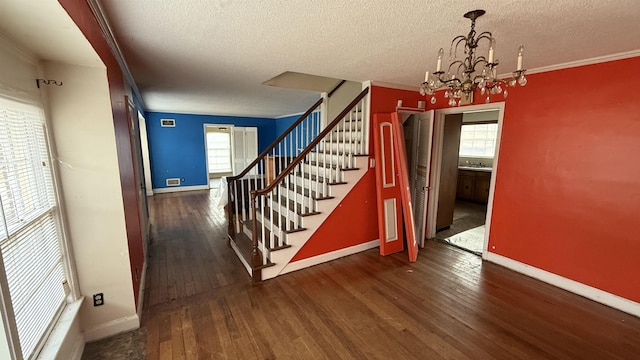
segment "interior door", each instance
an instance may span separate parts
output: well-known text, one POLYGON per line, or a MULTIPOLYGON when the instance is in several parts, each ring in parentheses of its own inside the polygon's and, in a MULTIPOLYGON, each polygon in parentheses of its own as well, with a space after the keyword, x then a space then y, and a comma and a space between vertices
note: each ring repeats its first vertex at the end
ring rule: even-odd
POLYGON ((140 224, 143 242, 143 250, 146 255, 146 247, 149 235, 148 233, 149 215, 146 193, 146 184, 144 172, 140 133, 139 124, 138 113, 132 101, 128 97, 125 97, 128 104, 127 109, 127 114, 130 125, 130 139, 132 150, 132 154, 134 169, 134 175, 137 186, 137 193, 140 224))
POLYGON ((412 200, 411 195, 411 188, 410 173, 407 161, 407 153, 405 145, 404 132, 398 112, 391 114, 391 125, 393 130, 394 146, 394 158, 397 165, 397 181, 399 188, 402 208, 409 261, 414 263, 417 259, 418 251, 418 243, 416 237, 416 230, 412 200))
MULTIPOLYGON (((258 138, 257 127, 245 127, 245 153, 244 155, 245 167, 247 166, 257 158, 258 154, 258 138)), ((249 174, 253 175, 257 175, 257 167, 254 167, 249 174)))
MULTIPOLYGON (((232 156, 234 160, 233 163, 233 174, 236 175, 243 171, 258 155, 258 140, 257 127, 233 127, 232 148, 233 152, 232 156)), ((256 168, 249 174, 256 175, 256 168)))
POLYGON ((374 114, 373 119, 373 130, 376 182, 376 191, 378 207, 378 224, 380 244, 380 254, 384 256, 399 252, 404 250, 402 227, 402 213, 400 189, 397 179, 398 175, 397 164, 395 158, 395 146, 394 127, 392 126, 390 114, 374 114))
POLYGON ((431 191, 429 183, 430 179, 434 120, 434 110, 420 113, 414 115, 415 126, 414 126, 418 141, 414 145, 416 157, 415 158, 415 175, 412 186, 414 189, 414 214, 416 229, 416 238, 421 248, 424 244, 426 233, 427 208, 429 192, 431 191))

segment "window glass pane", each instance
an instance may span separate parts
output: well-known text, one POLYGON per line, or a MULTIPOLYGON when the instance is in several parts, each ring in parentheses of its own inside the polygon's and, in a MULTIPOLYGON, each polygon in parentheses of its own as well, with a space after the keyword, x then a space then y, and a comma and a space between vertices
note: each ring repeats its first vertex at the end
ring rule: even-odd
POLYGON ((493 157, 495 152, 495 146, 497 135, 497 124, 470 124, 468 125, 462 125, 459 156, 468 157, 493 157))
POLYGON ((62 284, 65 279, 57 207, 42 111, 38 108, 0 98, 0 211, 3 219, 0 223, 0 246, 16 328, 23 357, 28 358, 36 351, 65 302, 65 292, 62 284))
POLYGON ((207 159, 210 173, 228 172, 232 171, 231 166, 231 151, 230 134, 225 132, 207 132, 207 159))

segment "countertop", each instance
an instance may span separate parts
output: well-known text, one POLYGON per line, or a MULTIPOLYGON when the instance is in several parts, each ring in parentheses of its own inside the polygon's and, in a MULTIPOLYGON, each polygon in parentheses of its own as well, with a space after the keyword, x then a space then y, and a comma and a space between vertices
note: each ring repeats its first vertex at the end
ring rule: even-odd
POLYGON ((478 167, 462 166, 458 166, 458 169, 461 170, 473 171, 488 172, 492 172, 493 169, 490 167, 478 167))

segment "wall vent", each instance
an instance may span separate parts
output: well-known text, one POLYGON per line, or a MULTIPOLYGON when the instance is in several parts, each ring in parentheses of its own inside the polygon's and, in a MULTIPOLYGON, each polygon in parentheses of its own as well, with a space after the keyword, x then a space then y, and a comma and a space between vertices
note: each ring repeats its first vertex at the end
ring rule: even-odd
POLYGON ((166 186, 180 186, 181 181, 180 178, 167 178, 166 181, 166 186))
POLYGON ((161 125, 161 127, 175 127, 175 119, 160 119, 161 125))

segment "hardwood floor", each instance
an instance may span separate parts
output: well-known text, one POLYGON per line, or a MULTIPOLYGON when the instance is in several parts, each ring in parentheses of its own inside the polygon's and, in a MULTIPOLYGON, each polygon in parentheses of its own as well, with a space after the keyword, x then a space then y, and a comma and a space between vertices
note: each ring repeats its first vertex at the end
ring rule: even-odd
POLYGON ((549 359, 635 359, 640 355, 640 319, 615 310, 490 263, 483 263, 479 257, 437 242, 427 242, 416 263, 409 264, 405 253, 381 257, 375 249, 279 277, 251 287, 248 275, 227 244, 225 218, 214 197, 205 191, 155 195, 150 203, 153 228, 142 325, 148 329, 147 359, 549 359))

